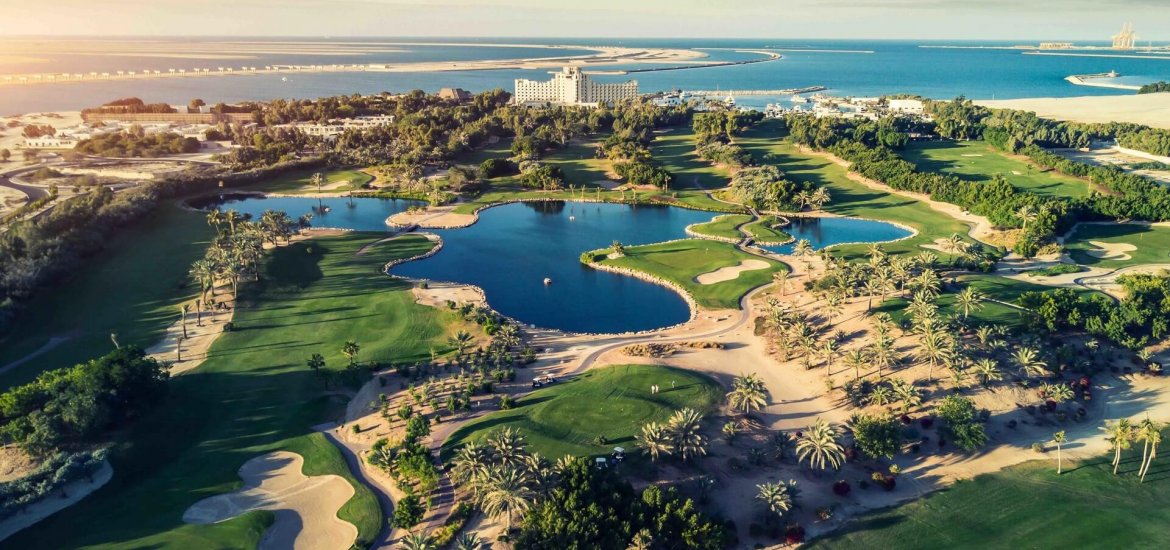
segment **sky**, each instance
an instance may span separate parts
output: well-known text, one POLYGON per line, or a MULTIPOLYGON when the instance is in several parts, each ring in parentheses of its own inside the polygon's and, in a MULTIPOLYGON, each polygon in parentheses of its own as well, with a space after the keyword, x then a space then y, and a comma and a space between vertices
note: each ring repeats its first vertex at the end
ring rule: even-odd
POLYGON ((1170 0, 572 0, 1 0, 11 5, 0 11, 0 36, 34 35, 113 36, 285 36, 323 37, 374 36, 596 38, 606 37, 787 38, 999 39, 1106 41, 1126 21, 1134 21, 1140 41, 1170 42, 1170 0))

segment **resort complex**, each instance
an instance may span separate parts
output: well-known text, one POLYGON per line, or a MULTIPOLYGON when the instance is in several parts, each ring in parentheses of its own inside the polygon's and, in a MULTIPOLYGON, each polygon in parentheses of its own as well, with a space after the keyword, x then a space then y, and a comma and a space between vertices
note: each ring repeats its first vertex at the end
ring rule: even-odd
MULTIPOLYGON (((936 9, 845 1, 789 10, 658 2, 549 7, 526 0, 440 5, 404 1, 311 3, 236 0, 231 20, 204 5, 129 1, 135 12, 112 17, 109 5, 32 6, 7 10, 0 27, 31 33, 2 43, 0 93, 0 548, 536 550, 1158 548, 1170 537, 1170 463, 1161 446, 1170 429, 1170 69, 1165 43, 1141 48, 1129 23, 1109 44, 1096 29, 1111 8, 1049 3, 995 9, 1056 39, 1025 46, 995 38, 986 6, 936 9), (643 29, 649 37, 502 39, 533 28, 568 37, 643 29), (905 40, 923 28, 964 40, 956 46, 905 40), (228 36, 168 38, 195 27, 228 36), (1069 41, 1082 27, 1098 39, 1087 47, 1069 41), (880 32, 893 40, 837 39, 880 32)), ((1170 7, 1145 2, 1126 8, 1135 21, 1170 20, 1170 7)))
POLYGON ((583 72, 579 67, 567 66, 559 72, 552 73, 552 80, 540 81, 521 79, 515 80, 514 100, 517 104, 528 105, 580 105, 595 106, 599 104, 612 105, 619 101, 633 99, 639 96, 638 83, 632 80, 624 83, 604 83, 595 81, 583 72))

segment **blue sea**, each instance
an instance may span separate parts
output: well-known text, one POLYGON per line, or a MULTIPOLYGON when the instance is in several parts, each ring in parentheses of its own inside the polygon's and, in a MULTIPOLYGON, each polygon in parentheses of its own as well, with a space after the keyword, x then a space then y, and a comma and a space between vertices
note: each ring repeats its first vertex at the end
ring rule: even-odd
MULTIPOLYGON (((573 46, 610 45, 701 49, 714 61, 751 59, 757 55, 734 50, 773 49, 785 56, 781 60, 754 64, 596 77, 603 80, 637 79, 643 92, 683 89, 780 89, 825 85, 833 95, 871 96, 904 92, 942 99, 962 95, 978 99, 1128 94, 1133 92, 1069 85, 1064 76, 1115 70, 1123 75, 1119 82, 1138 84, 1170 79, 1170 54, 1160 59, 1028 55, 1019 50, 996 49, 1021 42, 939 42, 878 40, 692 39, 556 39, 557 48, 480 46, 472 44, 554 44, 548 39, 427 39, 430 43, 459 41, 467 46, 422 44, 417 40, 382 38, 307 41, 306 39, 232 39, 249 51, 233 59, 162 58, 101 53, 110 48, 95 47, 90 55, 44 55, 25 65, 6 65, 2 72, 62 72, 130 70, 280 64, 361 64, 393 62, 570 56, 586 52, 573 46), (266 53, 263 44, 281 45, 295 40, 300 52, 274 47, 266 53), (942 45, 967 46, 963 49, 928 47, 942 45)), ((496 88, 511 89, 515 78, 547 78, 547 69, 401 73, 329 73, 278 75, 188 78, 0 87, 0 115, 56 110, 73 110, 130 95, 154 102, 185 103, 196 96, 211 102, 315 97, 355 93, 398 92, 419 89, 431 92, 450 85, 476 92, 496 88)), ((761 106, 778 98, 744 96, 736 99, 743 105, 761 106)), ((600 69, 645 68, 652 65, 611 65, 600 69)), ((192 50, 199 51, 199 39, 175 39, 175 43, 193 43, 192 50)))

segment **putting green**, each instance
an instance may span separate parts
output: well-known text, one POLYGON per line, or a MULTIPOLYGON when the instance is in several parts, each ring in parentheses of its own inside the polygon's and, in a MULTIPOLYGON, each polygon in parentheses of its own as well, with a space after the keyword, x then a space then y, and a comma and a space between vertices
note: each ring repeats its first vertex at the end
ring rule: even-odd
POLYGON ((649 365, 624 365, 594 369, 574 378, 563 380, 519 399, 515 408, 492 413, 467 425, 453 433, 444 445, 443 455, 449 457, 453 449, 467 442, 480 440, 493 431, 506 427, 516 428, 526 436, 530 450, 553 459, 566 455, 583 456, 608 454, 615 445, 630 449, 636 446, 635 436, 644 424, 654 421, 664 421, 677 410, 686 407, 705 412, 712 410, 722 397, 722 390, 713 380, 702 374, 668 367, 649 365), (660 387, 659 393, 650 393, 652 384, 660 387))

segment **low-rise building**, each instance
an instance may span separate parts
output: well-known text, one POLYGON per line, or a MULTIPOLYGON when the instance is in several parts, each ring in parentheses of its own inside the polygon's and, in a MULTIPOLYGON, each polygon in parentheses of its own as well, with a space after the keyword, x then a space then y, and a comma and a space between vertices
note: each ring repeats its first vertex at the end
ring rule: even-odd
POLYGON ((470 101, 474 95, 461 88, 454 88, 444 87, 439 91, 438 96, 441 99, 461 102, 470 101))

